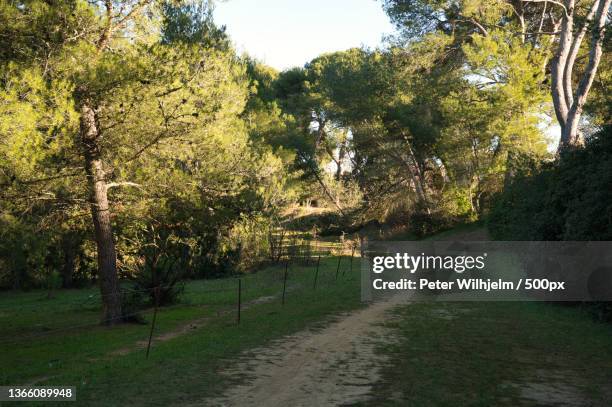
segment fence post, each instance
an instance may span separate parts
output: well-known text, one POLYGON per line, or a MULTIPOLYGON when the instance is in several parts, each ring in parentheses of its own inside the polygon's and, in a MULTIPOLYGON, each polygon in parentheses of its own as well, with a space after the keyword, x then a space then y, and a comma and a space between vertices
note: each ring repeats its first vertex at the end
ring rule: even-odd
POLYGON ((320 261, 321 257, 319 253, 318 258, 316 265, 316 269, 314 279, 313 290, 316 290, 317 280, 319 271, 320 261))
MULTIPOLYGON (((355 251, 356 246, 353 243, 352 250, 350 260, 350 273, 352 276, 353 268, 353 259, 355 251)), ((345 271, 347 271, 344 269, 342 274, 345 275, 345 271)))
POLYGON ((341 252, 340 255, 338 258, 337 270, 336 271, 335 280, 337 281, 340 268, 340 267, 342 256, 341 252))
POLYGON ((286 283, 287 281, 288 269, 288 259, 285 264, 285 270, 283 282, 282 302, 282 305, 286 304, 285 303, 286 283))
POLYGON ((153 317, 151 325, 150 333, 147 348, 146 354, 146 358, 147 360, 149 356, 153 333, 156 321, 156 316, 158 311, 159 301, 159 287, 155 287, 154 292, 155 300, 155 304, 153 317))
POLYGON ((241 323, 240 322, 241 316, 241 278, 239 278, 238 281, 238 288, 237 315, 237 324, 241 323))

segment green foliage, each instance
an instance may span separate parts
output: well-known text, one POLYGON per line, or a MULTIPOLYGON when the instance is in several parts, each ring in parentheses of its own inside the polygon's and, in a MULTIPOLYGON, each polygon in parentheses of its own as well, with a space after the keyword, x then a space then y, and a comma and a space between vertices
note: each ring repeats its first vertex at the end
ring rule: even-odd
POLYGON ((177 302, 180 295, 183 291, 184 286, 180 279, 184 277, 183 274, 177 265, 177 260, 164 254, 156 257, 145 256, 140 270, 134 274, 132 290, 137 293, 141 293, 142 297, 149 299, 149 304, 154 304, 157 302, 160 306, 173 304, 177 302))
POLYGON ((162 43, 186 42, 199 44, 208 48, 216 48, 226 50, 230 47, 229 40, 225 31, 225 27, 217 27, 214 22, 213 17, 213 3, 209 0, 166 0, 161 5, 163 19, 162 34, 162 43))
POLYGON ((567 152, 558 162, 541 164, 535 161, 525 166, 525 170, 516 173, 514 178, 500 195, 490 214, 489 227, 493 236, 501 240, 612 240, 612 145, 611 128, 608 126, 592 138, 584 149, 567 152))
POLYGON ((132 245, 138 251, 132 256, 123 256, 123 269, 131 283, 130 287, 121 289, 122 301, 122 312, 127 321, 141 322, 140 311, 147 306, 163 306, 177 303, 184 288, 183 280, 187 275, 186 268, 189 263, 189 243, 169 230, 163 228, 158 224, 154 226, 148 226, 144 233, 138 235, 132 245))
MULTIPOLYGON (((556 162, 542 162, 531 157, 516 157, 512 178, 497 198, 488 218, 488 226, 492 236, 497 240, 574 241, 612 241, 612 127, 607 126, 591 138, 584 149, 567 150, 556 162)), ((612 320, 612 308, 609 303, 588 303, 588 308, 595 318, 606 321, 612 320)))
MULTIPOLYGON (((598 70, 597 75, 590 92, 589 97, 585 106, 585 110, 588 115, 588 123, 597 126, 611 125, 612 123, 612 92, 609 91, 612 86, 612 50, 611 41, 606 41, 604 50, 598 70)), ((609 29, 606 35, 610 35, 609 29)))
POLYGON ((76 128, 78 118, 71 99, 72 86, 68 81, 60 80, 50 82, 45 80, 41 71, 37 68, 25 69, 14 63, 0 66, 0 81, 3 85, 0 91, 0 147, 0 183, 9 185, 17 181, 41 177, 42 168, 64 158, 65 151, 73 148, 73 142, 70 135, 76 128))
POLYGON ((449 1, 445 0, 383 0, 383 6, 393 22, 403 36, 407 39, 414 39, 436 31, 454 35, 460 38, 465 38, 476 32, 482 31, 474 21, 484 26, 489 27, 503 21, 507 23, 508 19, 504 18, 511 14, 511 9, 507 1, 501 0, 492 0, 488 1, 476 0, 449 1))
MULTIPOLYGON (((177 248, 166 256, 194 276, 207 277, 251 269, 261 261, 273 257, 269 232, 289 204, 315 202, 328 213, 318 225, 325 233, 340 233, 370 222, 388 221, 410 226, 421 235, 487 214, 492 198, 519 169, 520 156, 539 162, 547 157, 545 138, 539 125, 549 108, 544 85, 549 46, 538 39, 515 34, 521 27, 507 1, 385 0, 383 5, 402 35, 383 49, 352 49, 320 55, 302 67, 279 72, 247 56, 237 57, 223 28, 213 24, 213 4, 206 0, 164 0, 124 3, 107 16, 104 3, 73 0, 62 2, 0 0, 0 70, 0 215, 8 224, 0 262, 2 285, 43 285, 51 270, 59 270, 64 284, 96 278, 92 225, 89 221, 91 188, 83 163, 84 142, 79 121, 84 104, 93 109, 98 133, 96 147, 105 174, 120 277, 143 275, 142 250, 154 240, 153 229, 176 242, 177 248), (15 260, 6 258, 13 250, 26 253, 15 260), (25 252, 35 238, 37 248, 25 252)), ((586 107, 592 124, 606 122, 605 68, 602 85, 595 85, 593 103, 586 107)), ((527 29, 538 21, 531 6, 524 9, 527 29)))
POLYGON ((59 272, 55 270, 48 272, 48 274, 46 284, 46 288, 48 289, 50 293, 54 290, 58 289, 62 287, 62 281, 61 276, 59 272))
POLYGON ((6 214, 0 214, 0 260, 0 288, 17 288, 26 289, 38 285, 42 285, 46 282, 45 257, 45 247, 50 237, 39 233, 31 225, 25 224, 13 216, 6 214))
POLYGON ((232 272, 247 272, 251 270, 264 259, 272 257, 270 239, 271 239, 270 230, 274 224, 271 218, 260 216, 244 217, 234 225, 223 242, 222 252, 234 255, 234 264, 232 272))
POLYGON ((39 57, 57 52, 62 46, 71 41, 75 33, 80 33, 85 26, 93 33, 100 28, 100 21, 95 15, 95 9, 82 0, 49 1, 39 0, 25 0, 21 1, 4 0, 0 2, 0 19, 3 23, 0 27, 0 60, 2 64, 8 61, 19 61, 26 62, 39 57))
POLYGON ((25 285, 26 275, 34 285, 44 284, 43 269, 61 270, 66 282, 78 277, 96 278, 89 266, 96 254, 91 249, 92 226, 83 220, 90 216, 87 176, 83 167, 83 149, 79 126, 80 107, 84 100, 94 108, 100 137, 99 151, 105 171, 121 276, 138 274, 139 251, 151 241, 142 236, 154 227, 181 240, 184 252, 171 254, 194 274, 211 275, 221 270, 229 253, 222 250, 235 223, 272 216, 285 201, 285 167, 292 156, 275 145, 274 138, 284 137, 285 120, 263 89, 272 87, 264 68, 251 69, 235 55, 223 31, 212 23, 212 6, 206 1, 171 1, 131 3, 115 10, 130 16, 129 24, 117 26, 115 35, 108 38, 110 48, 98 49, 106 24, 103 7, 77 0, 66 2, 27 1, 23 2, 0 1, 0 17, 10 23, 1 28, 0 49, 0 215, 22 226, 13 230, 8 242, 2 244, 2 285, 25 285), (7 258, 15 247, 28 247, 32 240, 53 255, 41 256, 33 249, 16 261, 7 258), (257 99, 250 94, 255 82, 261 83, 257 99), (75 239, 63 238, 74 233, 75 239))

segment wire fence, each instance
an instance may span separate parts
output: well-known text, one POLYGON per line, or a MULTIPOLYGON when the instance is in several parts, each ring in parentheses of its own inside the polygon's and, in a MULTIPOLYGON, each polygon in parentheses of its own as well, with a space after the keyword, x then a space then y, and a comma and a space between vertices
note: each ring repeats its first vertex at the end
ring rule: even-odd
MULTIPOLYGON (((333 257, 325 257, 321 251, 307 259, 296 257, 286 257, 275 267, 267 271, 233 278, 194 281, 195 284, 209 284, 213 286, 209 288, 193 288, 184 293, 181 302, 170 305, 161 306, 159 302, 161 290, 172 288, 172 285, 160 285, 149 288, 140 288, 122 287, 120 293, 108 295, 142 294, 153 298, 153 304, 147 307, 124 313, 118 317, 104 320, 108 324, 125 321, 148 314, 150 318, 146 350, 146 358, 150 354, 151 346, 155 341, 154 335, 162 314, 178 308, 189 309, 203 308, 208 312, 201 317, 217 318, 227 316, 234 319, 234 324, 240 324, 243 311, 255 305, 278 301, 282 308, 291 296, 296 296, 300 293, 313 292, 323 287, 337 284, 339 280, 354 279, 353 269, 357 247, 354 243, 349 251, 350 257, 338 256, 336 261, 333 257), (326 262, 326 272, 322 272, 322 260, 326 262)), ((29 332, 9 332, 10 337, 0 338, 0 346, 23 344, 24 342, 56 337, 62 334, 76 334, 102 325, 97 317, 95 321, 70 324, 53 328, 44 327, 44 331, 39 331, 40 325, 27 326, 29 332)), ((88 311, 99 311, 105 295, 94 293, 84 298, 77 298, 73 301, 63 302, 60 312, 67 314, 88 311)), ((13 307, 0 308, 1 312, 19 311, 13 307)), ((189 323, 189 319, 182 322, 189 323)))

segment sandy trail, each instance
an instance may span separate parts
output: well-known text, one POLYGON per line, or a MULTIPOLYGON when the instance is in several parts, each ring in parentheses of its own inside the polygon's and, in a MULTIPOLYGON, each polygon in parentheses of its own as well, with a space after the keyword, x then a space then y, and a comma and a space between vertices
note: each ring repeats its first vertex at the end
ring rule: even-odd
MULTIPOLYGON (((367 399, 373 384, 380 380, 380 369, 389 357, 375 352, 376 347, 394 341, 394 335, 391 330, 383 328, 380 323, 391 318, 390 310, 408 302, 409 296, 398 294, 386 300, 375 302, 366 308, 343 315, 321 330, 309 329, 274 342, 268 346, 256 349, 244 354, 236 365, 220 373, 239 383, 217 398, 204 400, 194 405, 219 406, 245 406, 284 407, 349 405, 367 399)), ((447 236, 440 240, 488 240, 488 235, 483 228, 447 236)))
POLYGON ((390 333, 377 324, 392 316, 387 312, 406 301, 406 296, 397 295, 387 300, 377 302, 365 308, 342 316, 334 322, 319 331, 307 330, 275 342, 266 347, 253 350, 243 356, 236 366, 221 373, 232 379, 247 379, 245 383, 234 386, 219 398, 205 401, 197 405, 228 406, 328 406, 349 404, 366 399, 371 387, 379 378, 379 369, 387 357, 375 353, 375 347, 393 340, 390 333))

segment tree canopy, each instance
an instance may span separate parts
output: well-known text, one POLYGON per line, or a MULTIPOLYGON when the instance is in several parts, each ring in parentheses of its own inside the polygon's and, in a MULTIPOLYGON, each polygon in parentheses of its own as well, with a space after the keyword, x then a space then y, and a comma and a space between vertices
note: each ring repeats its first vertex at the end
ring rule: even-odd
POLYGON ((280 72, 249 56, 237 54, 226 31, 213 22, 214 4, 204 0, 57 1, 35 0, 0 0, 0 286, 19 288, 43 285, 58 274, 64 287, 97 280, 105 301, 103 320, 111 324, 122 319, 120 280, 153 269, 163 255, 189 278, 243 271, 271 256, 275 231, 292 207, 316 205, 338 215, 323 225, 329 234, 355 230, 373 222, 409 227, 415 234, 425 234, 457 222, 485 218, 499 193, 530 163, 563 160, 565 149, 575 148, 609 120, 610 55, 604 38, 610 0, 588 2, 507 0, 485 1, 383 0, 382 5, 399 32, 378 49, 356 48, 319 55, 304 65, 280 72), (558 156, 552 154, 546 128, 554 116, 562 129, 558 156))

